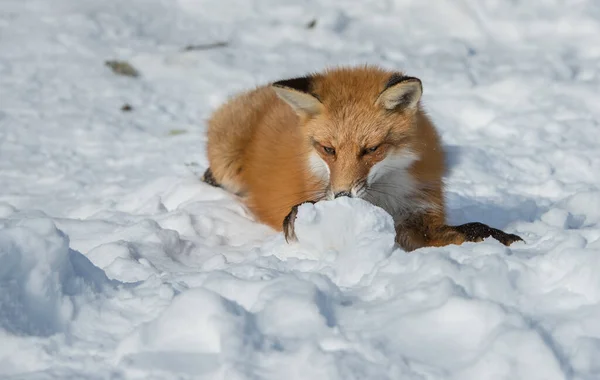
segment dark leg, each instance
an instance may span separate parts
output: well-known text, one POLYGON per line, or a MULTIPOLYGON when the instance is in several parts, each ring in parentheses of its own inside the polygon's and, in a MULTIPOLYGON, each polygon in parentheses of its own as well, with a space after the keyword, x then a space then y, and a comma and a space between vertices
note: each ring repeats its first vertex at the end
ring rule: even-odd
POLYGON ((423 247, 432 246, 439 247, 451 244, 459 245, 465 242, 480 242, 487 237, 491 237, 508 246, 517 241, 524 241, 521 237, 513 234, 509 234, 481 223, 477 222, 469 223, 457 226, 451 226, 440 223, 443 219, 439 216, 423 215, 415 217, 407 222, 396 227, 396 241, 405 251, 411 251, 423 247))
POLYGON ((286 242, 297 241, 297 237, 295 233, 294 226, 295 220, 297 216, 298 211, 298 207, 304 204, 308 203, 313 204, 317 202, 313 201, 306 201, 292 207, 291 211, 288 214, 283 221, 283 231, 286 242))
POLYGON ((222 186, 218 183, 214 177, 210 167, 205 171, 205 172, 202 178, 202 181, 212 186, 222 188, 222 186))

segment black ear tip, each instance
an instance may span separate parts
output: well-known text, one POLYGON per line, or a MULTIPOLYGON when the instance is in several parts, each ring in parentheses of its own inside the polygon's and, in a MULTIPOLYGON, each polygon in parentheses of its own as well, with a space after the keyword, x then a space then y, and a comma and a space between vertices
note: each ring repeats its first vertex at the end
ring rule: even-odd
POLYGON ((312 78, 308 76, 304 77, 301 77, 283 80, 277 81, 271 84, 276 87, 283 87, 293 89, 300 92, 309 93, 311 92, 312 84, 312 78))
POLYGON ((422 88, 422 83, 420 79, 416 77, 408 76, 398 73, 394 73, 388 80, 388 81, 385 86, 384 89, 385 90, 400 83, 411 82, 413 82, 418 83, 421 88, 422 88))
POLYGON ((413 77, 411 77, 409 81, 413 82, 417 84, 418 84, 418 85, 422 92, 423 89, 423 85, 422 82, 419 78, 413 77))

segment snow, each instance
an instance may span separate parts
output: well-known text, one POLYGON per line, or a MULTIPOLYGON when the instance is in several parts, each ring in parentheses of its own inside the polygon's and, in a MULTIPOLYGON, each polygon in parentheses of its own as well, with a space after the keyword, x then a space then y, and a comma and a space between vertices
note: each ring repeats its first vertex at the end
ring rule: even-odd
POLYGON ((345 379, 600 379, 600 164, 600 46, 600 4, 592 0, 531 2, 402 0, 350 1, 82 0, 3 0, 0 9, 0 377, 19 379, 345 379), (235 91, 335 65, 367 62, 406 71, 424 81, 424 105, 438 126, 451 164, 446 180, 450 223, 479 221, 521 236, 527 241, 506 247, 493 240, 405 253, 394 246, 392 219, 382 210, 360 200, 341 199, 300 206, 296 228, 299 242, 286 245, 283 236, 257 223, 235 197, 198 181, 206 165, 204 124, 211 111, 235 91), (142 73, 136 78, 115 75, 103 62, 115 59, 128 61, 142 73), (185 46, 226 42, 226 46, 192 50, 185 46), (133 106, 131 112, 120 111, 125 102, 133 106))

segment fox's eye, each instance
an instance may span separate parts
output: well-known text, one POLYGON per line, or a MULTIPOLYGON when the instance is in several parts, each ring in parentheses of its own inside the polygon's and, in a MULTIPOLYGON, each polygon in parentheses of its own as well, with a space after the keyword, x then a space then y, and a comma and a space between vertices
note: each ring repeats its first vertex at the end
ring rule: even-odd
POLYGON ((330 155, 334 155, 335 153, 335 149, 331 147, 323 146, 322 147, 322 148, 326 154, 330 155))
POLYGON ((373 153, 373 152, 377 151, 377 150, 379 147, 379 145, 369 148, 366 148, 364 151, 365 154, 373 153))

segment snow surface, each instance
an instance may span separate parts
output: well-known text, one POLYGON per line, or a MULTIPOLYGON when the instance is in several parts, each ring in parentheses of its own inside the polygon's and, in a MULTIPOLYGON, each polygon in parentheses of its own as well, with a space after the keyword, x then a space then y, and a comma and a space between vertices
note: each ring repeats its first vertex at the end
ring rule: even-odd
POLYGON ((15 379, 600 379, 600 206, 600 2, 593 0, 505 1, 492 0, 282 1, 184 0, 3 0, 0 6, 0 377, 15 379), (344 199, 300 207, 297 229, 300 243, 286 245, 282 236, 256 223, 232 196, 197 181, 206 166, 204 128, 209 113, 232 93, 267 81, 299 75, 331 65, 369 62, 406 71, 424 80, 424 104, 439 127, 452 166, 447 178, 450 222, 480 221, 520 235, 527 241, 508 248, 491 239, 478 244, 423 249, 407 254, 393 247, 393 227, 388 214, 362 201, 344 199), (138 78, 116 76, 103 62, 111 59, 126 59, 142 73, 138 78), (186 51, 184 46, 228 42, 228 46, 186 51), (125 102, 134 107, 130 113, 119 110, 125 102))

